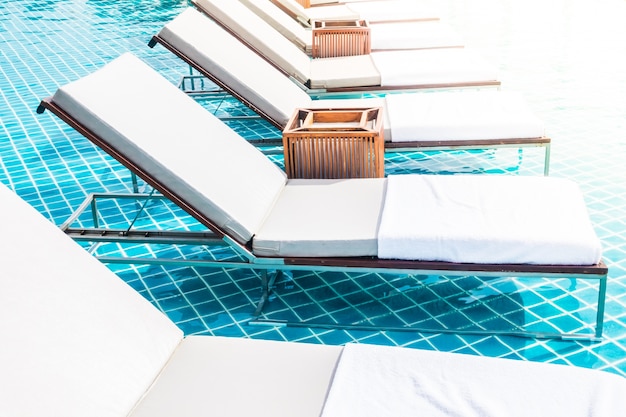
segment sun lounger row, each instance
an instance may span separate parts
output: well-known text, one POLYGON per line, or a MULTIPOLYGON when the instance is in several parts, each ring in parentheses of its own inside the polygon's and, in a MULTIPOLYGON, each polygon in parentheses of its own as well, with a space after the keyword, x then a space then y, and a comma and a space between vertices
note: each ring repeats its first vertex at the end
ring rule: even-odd
POLYGON ((270 0, 294 18, 306 25, 314 21, 324 20, 365 19, 371 22, 400 22, 404 21, 437 20, 440 14, 435 4, 422 1, 390 0, 379 1, 374 0, 331 5, 322 5, 312 8, 305 8, 296 0, 270 0))
MULTIPOLYGON (((448 47, 462 47, 463 43, 459 35, 448 25, 438 20, 431 20, 427 21, 416 21, 385 23, 378 23, 366 22, 369 33, 370 50, 426 49, 448 47)), ((246 6, 293 43, 314 56, 329 56, 326 54, 313 52, 314 47, 322 49, 318 42, 313 40, 315 31, 310 28, 306 28, 291 17, 269 0, 239 0, 246 6)), ((331 21, 335 26, 344 30, 348 37, 351 32, 349 24, 360 20, 351 20, 347 21, 331 21)), ((246 16, 238 16, 237 19, 245 21, 246 16)), ((339 50, 336 56, 343 51, 339 50)), ((249 23, 254 27, 254 22, 249 23)))
POLYGON ((497 69, 475 54, 465 48, 454 48, 386 51, 375 51, 370 54, 328 58, 311 59, 306 53, 257 15, 238 1, 224 0, 193 0, 192 3, 273 65, 308 88, 336 92, 368 92, 450 87, 491 86, 499 86, 497 69))
POLYGON ((0 415, 29 417, 52 416, 77 417, 208 416, 329 417, 350 415, 388 417, 417 413, 432 416, 486 417, 544 415, 555 417, 620 416, 626 391, 626 380, 618 375, 582 368, 403 348, 353 344, 338 346, 207 336, 184 336, 174 323, 127 284, 6 187, 0 183, 1 210, 0 227, 7 242, 0 255, 4 272, 0 276, 0 330, 4 336, 0 351, 0 415), (33 236, 37 236, 37 251, 33 253, 33 236))
POLYGON ((246 267, 287 269, 417 271, 443 271, 447 274, 474 272, 508 275, 576 276, 600 280, 596 337, 601 335, 604 296, 607 270, 601 261, 601 247, 589 220, 582 195, 574 183, 557 178, 510 176, 431 176, 413 175, 372 179, 323 180, 288 180, 283 172, 251 144, 231 130, 197 103, 132 55, 126 54, 91 75, 60 88, 40 109, 49 108, 96 144, 149 183, 228 243, 246 254, 246 267), (189 121, 181 126, 179 114, 189 121))
POLYGON ((384 97, 351 99, 345 98, 326 98, 315 100, 294 82, 247 47, 237 38, 195 9, 189 8, 163 27, 153 38, 150 45, 161 44, 225 90, 251 108, 282 131, 296 108, 327 108, 382 107, 384 111, 384 129, 385 147, 395 150, 422 148, 427 149, 472 149, 507 146, 539 146, 546 147, 544 173, 548 174, 550 138, 546 137, 543 122, 535 115, 519 94, 490 90, 454 92, 388 94, 384 97))

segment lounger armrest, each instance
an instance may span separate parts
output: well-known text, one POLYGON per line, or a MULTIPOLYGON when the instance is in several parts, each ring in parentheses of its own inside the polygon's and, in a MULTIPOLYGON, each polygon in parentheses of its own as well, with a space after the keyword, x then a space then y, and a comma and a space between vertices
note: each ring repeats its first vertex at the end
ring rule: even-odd
POLYGON ((368 55, 371 51, 371 39, 370 28, 365 20, 334 20, 329 21, 314 21, 312 27, 312 58, 322 58, 357 55, 368 55))

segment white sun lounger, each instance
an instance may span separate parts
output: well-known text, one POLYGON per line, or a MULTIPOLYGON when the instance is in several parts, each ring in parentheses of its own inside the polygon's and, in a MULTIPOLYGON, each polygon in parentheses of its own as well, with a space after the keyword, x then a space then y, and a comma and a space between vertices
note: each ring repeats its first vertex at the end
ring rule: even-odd
POLYGON ((626 380, 616 375, 584 368, 371 345, 335 346, 208 336, 184 336, 174 323, 97 260, 6 187, 0 183, 1 212, 0 227, 7 242, 0 255, 3 271, 0 275, 0 330, 4 336, 0 349, 0 415, 27 417, 53 416, 74 417, 196 417, 210 415, 230 416, 291 417, 346 416, 346 408, 360 416, 394 417, 410 406, 412 412, 433 416, 506 416, 549 415, 553 417, 621 416, 626 380))
MULTIPOLYGON (((463 47, 463 42, 459 34, 454 31, 449 25, 438 20, 429 21, 415 21, 388 23, 367 23, 370 30, 371 51, 384 50, 419 49, 454 47, 463 47)), ((294 20, 280 8, 268 0, 239 0, 251 10, 296 45, 311 55, 313 47, 313 32, 311 28, 306 28, 294 20)), ((237 20, 245 19, 245 16, 235 16, 237 20)))
POLYGON ((251 108, 282 131, 296 108, 333 108, 384 107, 384 135, 387 149, 398 150, 419 148, 430 149, 478 149, 503 147, 540 146, 546 147, 544 173, 549 174, 550 138, 546 136, 543 122, 534 114, 521 95, 513 92, 490 90, 447 92, 390 94, 379 98, 335 99, 330 98, 315 100, 297 85, 219 26, 196 10, 189 8, 163 27, 149 45, 160 43, 218 85, 251 108))
POLYGON ((599 281, 598 312, 595 335, 600 338, 607 270, 601 259, 601 246, 588 217, 582 193, 574 183, 559 178, 518 176, 451 176, 415 175, 370 179, 322 180, 288 180, 285 174, 256 148, 133 55, 125 54, 91 75, 59 88, 52 98, 42 101, 39 112, 48 108, 211 230, 226 243, 245 256, 243 268, 357 271, 382 271, 390 273, 441 271, 448 275, 474 273, 503 276, 580 277, 599 281), (422 234, 417 226, 430 219, 437 220, 441 212, 452 214, 441 227, 431 226, 432 234, 422 234), (419 204, 408 206, 406 198, 419 200, 419 204), (442 243, 434 247, 430 244, 434 239, 442 243), (408 225, 399 231, 398 224, 408 225))
POLYGON ((362 92, 434 88, 489 87, 500 86, 497 68, 466 48, 453 48, 387 51, 376 51, 369 54, 339 57, 313 59, 274 28, 238 1, 224 0, 197 0, 193 2, 198 9, 209 16, 270 63, 308 88, 339 92, 358 91, 362 92))

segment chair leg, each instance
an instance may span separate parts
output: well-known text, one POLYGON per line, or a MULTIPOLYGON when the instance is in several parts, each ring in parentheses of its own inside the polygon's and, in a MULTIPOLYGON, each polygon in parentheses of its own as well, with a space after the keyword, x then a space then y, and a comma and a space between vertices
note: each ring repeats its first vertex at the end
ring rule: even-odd
POLYGON ((599 291, 598 298, 597 312, 596 325, 596 329, 595 336, 597 339, 601 339, 603 334, 603 327, 605 304, 606 294, 607 280, 607 276, 605 276, 600 279, 598 293, 599 291))
POLYGON ((550 160, 551 144, 549 143, 545 146, 545 150, 544 169, 544 176, 549 176, 550 160))
POLYGON ((276 281, 282 274, 282 270, 277 270, 273 271, 263 270, 261 274, 262 288, 262 293, 257 305, 255 312, 253 314, 254 318, 258 318, 261 314, 263 310, 265 305, 269 299, 272 289, 276 281))

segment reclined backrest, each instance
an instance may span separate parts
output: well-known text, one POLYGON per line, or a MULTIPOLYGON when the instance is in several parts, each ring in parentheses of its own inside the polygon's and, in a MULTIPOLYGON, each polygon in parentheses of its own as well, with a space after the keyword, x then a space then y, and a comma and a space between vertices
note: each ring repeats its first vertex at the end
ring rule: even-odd
POLYGON ((95 134, 126 159, 126 164, 134 164, 153 185, 163 185, 166 189, 159 189, 193 216, 210 227, 215 226, 241 243, 247 243, 260 226, 286 182, 286 175, 262 153, 196 102, 136 57, 127 53, 90 75, 60 88, 53 96, 52 101, 69 113, 75 120, 95 134))
POLYGON ((308 15, 306 12, 305 7, 296 1, 283 1, 269 0, 273 3, 281 7, 284 11, 305 24, 309 23, 308 19, 308 15))
POLYGON ((5 186, 0 183, 0 229, 6 242, 0 255, 3 270, 0 276, 0 331, 4 338, 0 346, 0 416, 125 417, 150 386, 184 336, 182 332, 164 315, 111 271, 5 186))
POLYGON ((205 11, 214 19, 226 27, 257 51, 288 74, 304 84, 310 79, 310 59, 307 54, 249 9, 236 0, 191 0, 199 9, 205 11))
POLYGON ((306 29, 273 3, 267 0, 238 0, 272 26, 275 29, 304 50, 312 44, 312 30, 306 29))
POLYGON ((309 95, 288 78, 205 15, 192 8, 188 8, 159 31, 159 36, 197 63, 202 69, 207 71, 229 89, 266 115, 280 128, 284 127, 296 108, 308 106, 311 101, 309 95))

